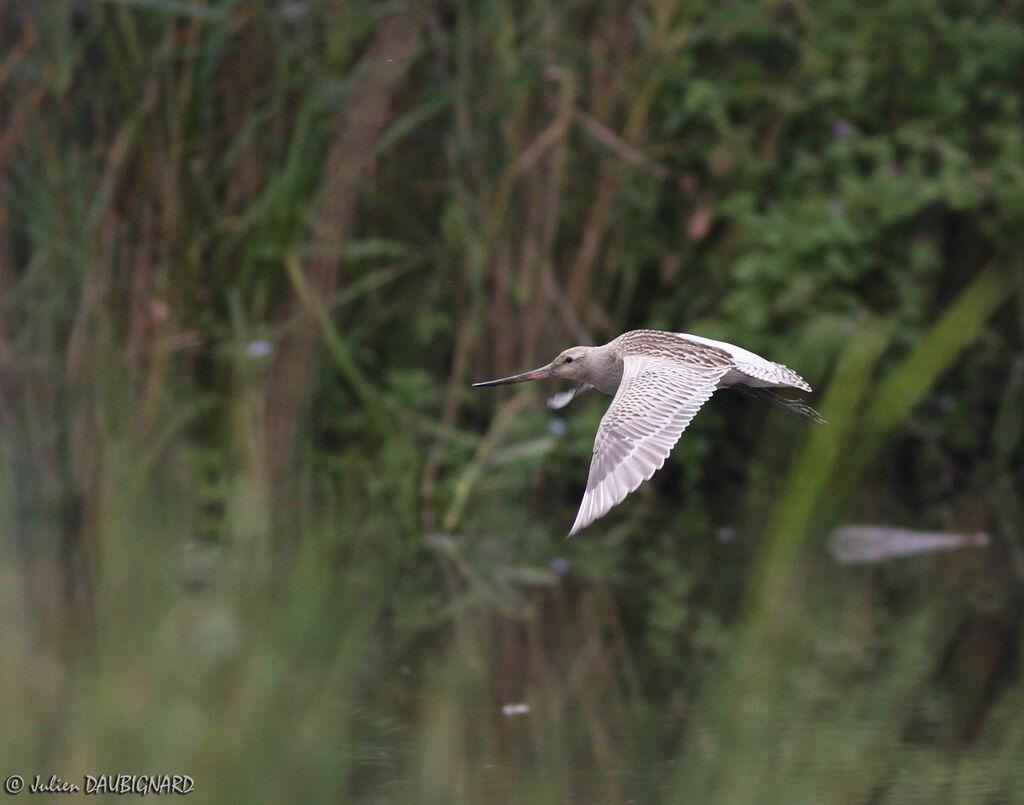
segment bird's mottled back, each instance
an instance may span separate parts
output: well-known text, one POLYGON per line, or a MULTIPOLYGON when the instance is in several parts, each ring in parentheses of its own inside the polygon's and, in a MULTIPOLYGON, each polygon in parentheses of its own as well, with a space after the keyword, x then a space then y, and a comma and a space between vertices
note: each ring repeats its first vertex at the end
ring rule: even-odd
POLYGON ((681 361, 691 365, 709 368, 727 367, 734 365, 733 357, 723 349, 715 346, 681 338, 679 334, 669 332, 650 330, 632 330, 619 336, 607 345, 614 345, 622 355, 637 355, 681 361))

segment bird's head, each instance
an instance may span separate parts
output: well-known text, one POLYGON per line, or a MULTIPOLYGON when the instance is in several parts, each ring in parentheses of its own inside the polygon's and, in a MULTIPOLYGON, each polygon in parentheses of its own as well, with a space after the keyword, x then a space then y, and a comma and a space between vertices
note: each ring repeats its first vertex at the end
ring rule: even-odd
POLYGON ((575 346, 562 352, 549 364, 550 372, 553 376, 586 382, 593 372, 594 354, 595 347, 575 346))

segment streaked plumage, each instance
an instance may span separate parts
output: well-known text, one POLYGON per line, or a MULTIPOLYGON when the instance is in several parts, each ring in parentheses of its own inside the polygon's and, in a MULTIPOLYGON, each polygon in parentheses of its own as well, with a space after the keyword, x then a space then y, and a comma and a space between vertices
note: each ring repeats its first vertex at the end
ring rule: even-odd
MULTIPOLYGON (((614 397, 598 428, 587 486, 570 536, 605 514, 662 467, 671 450, 700 408, 718 388, 733 387, 778 405, 803 418, 823 422, 815 410, 800 401, 787 399, 769 390, 773 387, 792 387, 811 392, 810 386, 794 371, 734 345, 688 334, 636 329, 623 334, 602 347, 574 347, 563 352, 548 365, 513 377, 473 384, 477 387, 519 382, 553 376, 578 380, 581 388, 592 386, 614 397)), ((569 399, 560 394, 553 407, 564 405, 569 399)))

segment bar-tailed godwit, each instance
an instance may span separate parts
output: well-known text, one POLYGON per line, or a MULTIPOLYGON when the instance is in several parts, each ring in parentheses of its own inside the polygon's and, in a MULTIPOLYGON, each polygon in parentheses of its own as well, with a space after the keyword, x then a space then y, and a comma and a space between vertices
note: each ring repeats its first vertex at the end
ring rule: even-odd
POLYGON ((590 386, 614 397, 597 430, 587 486, 570 536, 601 517, 659 470, 690 421, 718 388, 732 387, 786 409, 798 417, 818 422, 825 422, 815 410, 802 401, 788 399, 769 389, 788 386, 811 392, 811 388, 795 371, 731 344, 688 334, 648 330, 628 331, 601 347, 579 346, 565 350, 546 366, 514 376, 473 384, 477 388, 554 377, 580 381, 576 390, 553 405, 560 408, 577 392, 590 386))

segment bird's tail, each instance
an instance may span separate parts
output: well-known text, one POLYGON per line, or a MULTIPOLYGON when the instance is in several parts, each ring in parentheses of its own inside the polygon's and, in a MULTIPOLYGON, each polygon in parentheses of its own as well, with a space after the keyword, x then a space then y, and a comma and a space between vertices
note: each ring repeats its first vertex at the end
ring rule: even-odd
POLYGON ((769 403, 783 408, 796 417, 821 424, 828 424, 815 409, 801 400, 787 398, 767 388, 748 386, 744 384, 736 384, 730 387, 769 403))

